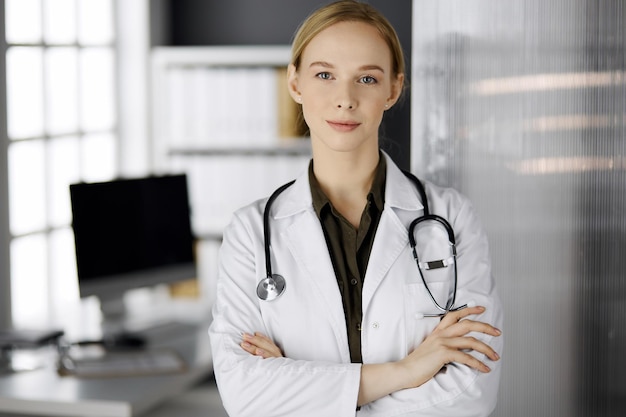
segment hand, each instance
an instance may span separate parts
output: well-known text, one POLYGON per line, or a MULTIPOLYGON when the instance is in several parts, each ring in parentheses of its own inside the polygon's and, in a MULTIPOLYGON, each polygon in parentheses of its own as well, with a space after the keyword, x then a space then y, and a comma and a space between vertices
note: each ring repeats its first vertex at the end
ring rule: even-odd
POLYGON ((240 345, 243 349, 253 355, 265 358, 274 357, 283 357, 282 351, 280 349, 270 338, 256 331, 254 335, 243 333, 242 338, 243 340, 240 345))
POLYGON ((471 336, 466 336, 471 332, 478 332, 497 337, 501 334, 500 330, 486 323, 467 319, 467 316, 484 312, 484 307, 470 307, 457 311, 448 313, 440 322, 430 335, 412 352, 405 358, 397 363, 409 373, 410 382, 408 388, 416 387, 428 381, 440 371, 442 367, 452 362, 463 364, 482 372, 490 372, 490 367, 465 351, 470 350, 482 353, 493 361, 499 360, 499 355, 487 344, 471 336))

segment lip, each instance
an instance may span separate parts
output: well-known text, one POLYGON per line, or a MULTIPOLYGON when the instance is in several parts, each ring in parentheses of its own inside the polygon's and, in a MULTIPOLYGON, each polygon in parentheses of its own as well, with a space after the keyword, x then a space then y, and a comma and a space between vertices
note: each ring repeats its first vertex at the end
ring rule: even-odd
POLYGON ((327 123, 334 129, 341 132, 349 132, 354 130, 360 126, 360 123, 354 121, 344 120, 327 120, 327 123))

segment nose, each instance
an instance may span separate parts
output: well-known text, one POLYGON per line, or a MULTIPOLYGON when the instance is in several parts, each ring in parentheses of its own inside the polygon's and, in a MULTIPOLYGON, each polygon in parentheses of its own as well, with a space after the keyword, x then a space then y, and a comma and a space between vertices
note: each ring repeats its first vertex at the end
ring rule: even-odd
POLYGON ((354 106, 350 100, 343 100, 339 102, 338 101, 337 108, 343 109, 347 109, 351 110, 355 107, 354 106))
POLYGON ((351 110, 357 107, 357 101, 355 96, 352 90, 353 87, 347 83, 344 84, 340 85, 339 84, 337 94, 335 99, 336 107, 339 109, 346 109, 351 110))

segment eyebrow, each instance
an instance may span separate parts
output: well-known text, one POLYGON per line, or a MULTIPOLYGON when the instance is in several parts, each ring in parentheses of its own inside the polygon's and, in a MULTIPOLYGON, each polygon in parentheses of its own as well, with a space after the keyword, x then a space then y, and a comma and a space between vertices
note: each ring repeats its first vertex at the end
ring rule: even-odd
MULTIPOLYGON (((363 71, 374 70, 381 71, 379 72, 385 73, 384 69, 381 67, 377 65, 371 64, 373 65, 364 65, 358 68, 358 69, 363 71)), ((325 61, 315 61, 315 62, 310 63, 309 68, 317 66, 320 66, 326 68, 333 68, 335 67, 331 64, 325 61)))

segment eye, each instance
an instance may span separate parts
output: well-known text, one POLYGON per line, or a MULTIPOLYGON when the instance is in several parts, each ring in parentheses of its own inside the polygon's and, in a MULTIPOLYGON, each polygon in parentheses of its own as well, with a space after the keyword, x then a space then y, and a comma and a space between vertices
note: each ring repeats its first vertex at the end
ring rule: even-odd
POLYGON ((316 78, 317 77, 324 80, 330 80, 331 78, 331 74, 327 72, 321 72, 317 74, 316 73, 316 78))
POLYGON ((376 78, 375 78, 371 76, 363 76, 362 78, 361 76, 360 82, 364 84, 376 84, 377 82, 376 78))

